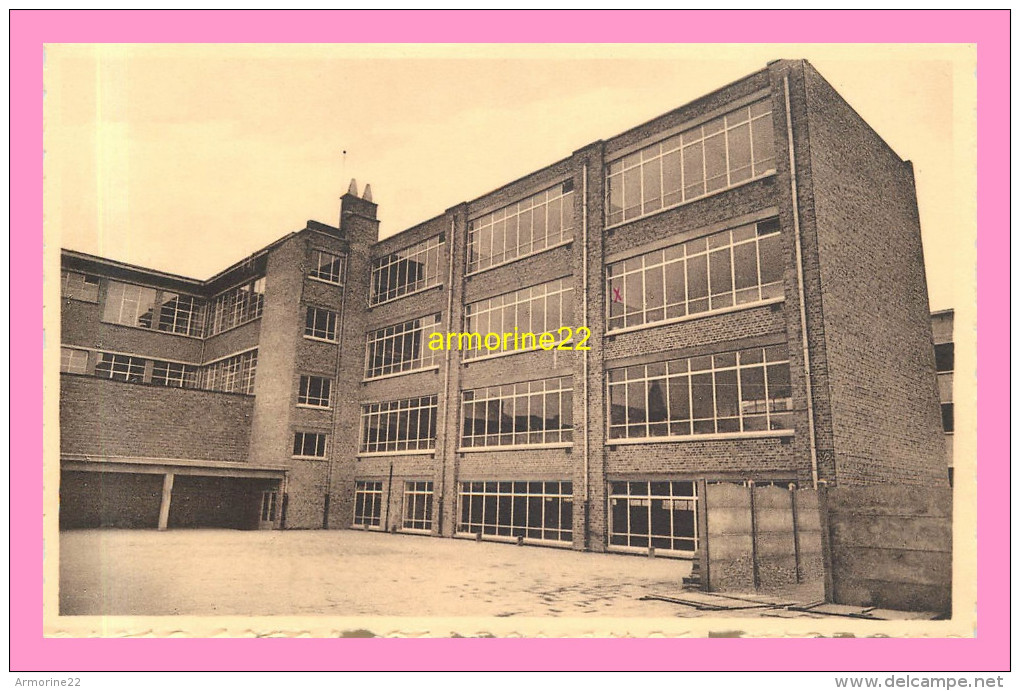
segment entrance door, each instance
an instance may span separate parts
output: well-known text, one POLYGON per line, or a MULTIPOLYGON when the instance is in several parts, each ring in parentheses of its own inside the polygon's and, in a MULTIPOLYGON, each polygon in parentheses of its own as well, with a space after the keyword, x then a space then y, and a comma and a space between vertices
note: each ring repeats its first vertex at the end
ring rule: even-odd
POLYGON ((278 491, 274 490, 264 490, 262 494, 259 523, 259 529, 274 529, 276 520, 278 508, 278 491))

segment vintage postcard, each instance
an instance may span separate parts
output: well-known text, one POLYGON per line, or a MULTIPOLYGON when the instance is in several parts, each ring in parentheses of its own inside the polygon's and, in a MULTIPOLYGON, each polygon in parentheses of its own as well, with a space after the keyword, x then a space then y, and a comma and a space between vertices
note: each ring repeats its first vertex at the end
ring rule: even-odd
POLYGON ((817 636, 974 637, 976 572, 976 94, 974 45, 557 45, 50 44, 45 46, 45 503, 45 633, 49 636, 400 636, 404 637, 817 636))

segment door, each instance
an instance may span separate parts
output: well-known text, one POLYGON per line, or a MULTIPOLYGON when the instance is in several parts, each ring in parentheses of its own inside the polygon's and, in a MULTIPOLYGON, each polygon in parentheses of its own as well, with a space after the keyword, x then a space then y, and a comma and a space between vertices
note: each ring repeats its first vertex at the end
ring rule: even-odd
POLYGON ((274 529, 276 524, 278 508, 278 490, 264 490, 262 494, 261 504, 260 508, 259 529, 274 529))

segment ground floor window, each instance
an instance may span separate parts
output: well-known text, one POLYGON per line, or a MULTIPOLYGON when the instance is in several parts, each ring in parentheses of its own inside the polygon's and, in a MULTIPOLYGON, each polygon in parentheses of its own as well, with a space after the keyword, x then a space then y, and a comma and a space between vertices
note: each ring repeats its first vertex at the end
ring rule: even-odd
POLYGON ((610 488, 610 546, 646 548, 651 547, 664 550, 692 552, 697 548, 696 490, 693 481, 631 481, 627 482, 612 482, 610 488))
POLYGON ((573 491, 571 482, 529 482, 492 481, 488 482, 463 482, 460 488, 460 514, 459 531, 478 534, 536 539, 565 542, 572 542, 573 491))
POLYGON ((354 526, 377 527, 381 526, 382 502, 382 481, 356 481, 355 494, 354 526))
POLYGON ((403 512, 403 529, 430 531, 432 527, 433 483, 429 481, 406 481, 404 485, 403 512))

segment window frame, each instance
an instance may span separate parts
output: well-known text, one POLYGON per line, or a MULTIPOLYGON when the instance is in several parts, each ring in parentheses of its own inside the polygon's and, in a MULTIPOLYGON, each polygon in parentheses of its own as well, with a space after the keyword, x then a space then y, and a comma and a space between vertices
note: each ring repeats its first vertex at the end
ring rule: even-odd
POLYGON ((79 348, 73 346, 61 345, 61 353, 60 372, 63 373, 83 375, 92 375, 89 361, 90 359, 90 350, 79 348), (71 367, 74 363, 76 354, 80 354, 84 355, 84 362, 82 363, 81 372, 71 367), (67 354, 66 363, 65 362, 65 353, 67 354))
POLYGON ((693 126, 617 156, 605 163, 604 170, 605 193, 603 219, 607 230, 760 180, 776 173, 776 162, 773 112, 770 96, 766 95, 693 126), (729 132, 747 124, 748 136, 750 177, 733 182, 729 151, 729 132), (708 166, 705 153, 705 141, 722 133, 726 185, 708 191, 708 166), (771 166, 764 167, 760 173, 755 174, 756 165, 753 123, 767 117, 772 125, 772 155, 760 158, 762 165, 771 159, 771 166), (666 177, 662 165, 663 158, 677 154, 680 175, 678 192, 680 201, 669 204, 664 203, 666 177), (704 192, 688 197, 686 152, 700 147, 701 182, 704 192), (644 193, 646 163, 659 168, 659 196, 649 199, 659 199, 660 206, 645 212, 646 201, 644 193), (637 205, 639 214, 627 217, 625 177, 627 173, 635 170, 638 186, 637 205), (618 178, 624 186, 620 188, 620 220, 612 220, 616 212, 612 211, 613 178, 618 178), (767 103, 767 112, 754 113, 753 109, 767 103), (746 120, 736 120, 741 111, 748 116, 746 120), (726 123, 731 116, 735 119, 731 126, 726 123), (721 121, 721 129, 715 129, 721 121), (706 128, 714 129, 706 134, 706 128))
POLYGON ((61 298, 96 304, 100 303, 101 287, 101 277, 69 269, 61 269, 61 298), (85 293, 85 287, 94 285, 94 297, 88 297, 92 292, 85 293), (72 290, 71 277, 80 277, 81 281, 76 281, 72 290))
POLYGON ((508 541, 520 539, 527 543, 569 547, 573 544, 574 501, 573 482, 569 480, 487 480, 483 481, 462 481, 458 483, 456 515, 456 536, 480 536, 484 540, 508 541), (541 519, 533 526, 530 520, 536 503, 540 506, 541 519), (554 504, 555 525, 549 525, 547 507, 554 504), (520 508, 524 509, 524 525, 515 522, 520 508), (501 522, 508 514, 510 519, 509 523, 501 522), (555 533, 555 537, 546 535, 555 533))
POLYGON ((355 480, 355 487, 352 526, 358 528, 383 531, 386 527, 382 524, 384 512, 383 480, 355 480), (372 506, 373 510, 371 514, 364 512, 367 497, 372 497, 372 506))
POLYGON ((335 344, 339 342, 339 313, 331 309, 311 305, 307 305, 303 330, 303 337, 315 341, 335 344), (319 314, 324 315, 325 323, 324 328, 317 328, 319 314), (319 330, 328 336, 319 336, 314 334, 319 330), (311 326, 308 325, 311 319, 311 326), (331 338, 329 335, 332 331, 331 338))
POLYGON ((475 301, 464 305, 464 331, 470 333, 480 333, 482 340, 477 349, 463 351, 461 358, 465 362, 543 350, 536 341, 541 334, 548 332, 557 337, 556 344, 560 344, 558 330, 565 326, 570 327, 573 336, 575 319, 573 312, 574 288, 572 275, 475 301), (502 335, 518 329, 522 333, 535 333, 536 339, 534 346, 526 349, 502 348, 502 335), (536 314, 534 305, 542 301, 542 315, 545 322, 541 329, 519 329, 521 318, 522 306, 527 306, 529 322, 533 321, 536 314), (484 340, 487 333, 498 333, 500 337, 500 349, 491 351, 485 347, 484 340), (558 326, 550 326, 549 300, 554 297, 558 298, 559 310, 557 317, 558 326), (506 311, 512 307, 511 327, 506 325, 506 311), (495 315, 499 317, 500 327, 498 331, 491 328, 495 315), (486 328, 480 329, 481 321, 486 328))
POLYGON ((573 446, 573 378, 569 375, 471 389, 462 391, 458 452, 470 452, 527 448, 569 448, 573 446), (476 430, 480 421, 484 426, 482 433, 468 433, 468 414, 474 415, 476 411, 486 417, 470 417, 476 430), (531 425, 537 405, 541 408, 541 428, 532 430, 531 425), (550 395, 554 396, 557 414, 550 419, 548 405, 550 395), (527 417, 527 429, 519 432, 517 425, 520 417, 527 417), (545 427, 548 420, 559 420, 559 427, 545 427), (491 431, 492 415, 498 418, 496 432, 491 431), (522 416, 517 413, 518 399, 523 399, 522 416), (510 430, 503 431, 503 420, 510 419, 510 430), (532 441, 537 434, 539 441, 532 441))
POLYGON ((345 285, 347 257, 346 253, 338 253, 334 251, 318 248, 313 248, 313 268, 310 269, 307 275, 308 278, 327 284, 341 287, 345 285), (336 280, 332 278, 332 271, 326 276, 322 276, 322 256, 324 255, 339 260, 336 280))
POLYGON ((445 233, 440 233, 373 260, 370 273, 368 304, 370 308, 384 304, 437 287, 442 285, 442 265, 444 256, 440 248, 446 243, 445 233), (407 266, 423 255, 425 260, 421 262, 424 276, 412 282, 406 280, 407 266), (380 290, 384 279, 388 274, 383 272, 392 272, 396 288, 388 286, 384 296, 380 290), (429 275, 429 261, 434 257, 435 264, 434 275, 429 275), (401 265, 403 268, 405 282, 400 282, 401 265), (403 286, 415 286, 403 290, 403 286))
POLYGON ((431 534, 433 527, 433 514, 435 507, 435 499, 434 482, 430 480, 405 480, 402 498, 401 531, 427 534, 431 534), (417 509, 421 509, 422 517, 419 517, 417 509))
POLYGON ((357 456, 409 455, 428 454, 435 454, 439 423, 438 412, 438 394, 433 394, 407 398, 373 402, 365 402, 361 404, 359 449, 357 456), (415 436, 410 435, 412 412, 414 410, 415 428, 415 436), (392 441, 388 436, 392 425, 395 432, 392 441), (370 430, 376 430, 376 438, 371 440, 370 430), (400 439, 400 434, 402 425, 406 436, 400 439), (378 434, 381 430, 387 437, 381 439, 378 434), (423 420, 423 411, 429 411, 428 415, 423 420))
POLYGON ((442 333, 442 323, 441 314, 434 313, 404 322, 389 325, 366 332, 364 380, 368 381, 439 368, 440 351, 428 348, 428 337, 434 333, 442 333), (390 363, 376 367, 372 366, 375 358, 387 354, 374 351, 377 347, 384 352, 387 342, 397 343, 402 339, 416 333, 419 340, 419 356, 390 363), (434 321, 430 324, 423 323, 430 319, 434 321), (402 368, 406 363, 411 366, 402 368), (392 368, 388 371, 384 371, 388 367, 392 368))
POLYGON ((466 276, 481 273, 573 242, 574 220, 574 191, 571 179, 557 183, 511 203, 468 220, 465 272, 466 276), (504 250, 499 260, 485 263, 484 259, 494 259, 495 253, 481 256, 479 248, 487 246, 491 249, 497 223, 504 225, 500 231, 504 250), (533 214, 540 206, 544 213, 542 244, 537 246, 534 228, 533 214), (529 220, 529 250, 521 251, 524 246, 521 240, 520 222, 527 213, 529 220), (551 209, 554 202, 558 202, 559 212, 559 230, 550 232, 551 209), (512 251, 507 249, 506 238, 506 225, 513 218, 515 244, 512 251), (558 232, 558 239, 550 241, 554 234, 558 232), (477 258, 472 258, 473 253, 478 254, 477 258))
POLYGON ((307 430, 300 429, 294 430, 292 441, 291 458, 310 460, 327 460, 330 452, 330 435, 326 432, 314 430, 307 430), (313 451, 315 455, 308 455, 303 453, 307 445, 306 441, 310 436, 315 438, 313 451), (321 439, 322 453, 318 455, 320 438, 321 439), (300 443, 297 441, 300 437, 300 443))
POLYGON ((296 406, 306 408, 324 410, 332 409, 333 378, 326 376, 300 374, 296 406), (312 396, 312 390, 313 380, 319 380, 319 396, 312 396), (325 387, 325 398, 320 394, 325 387))
POLYGON ((684 477, 664 479, 642 479, 608 480, 606 493, 607 551, 633 553, 647 553, 650 547, 654 547, 656 555, 679 557, 688 557, 697 552, 699 544, 698 482, 684 477), (652 512, 656 501, 670 502, 670 536, 653 533, 652 512), (690 536, 676 534, 676 510, 692 513, 692 528, 690 536), (632 509, 646 506, 647 533, 631 531, 632 509), (626 531, 618 531, 614 509, 618 501, 625 501, 626 531), (654 485, 669 485, 670 494, 651 493, 654 485), (690 494, 676 493, 677 485, 690 485, 690 494), (676 543, 680 541, 690 541, 691 549, 676 548, 676 543), (656 540, 670 540, 670 547, 652 544, 656 540), (688 502, 691 508, 676 509, 676 502, 688 502), (635 485, 645 485, 645 492, 632 493, 635 485), (631 544, 635 538, 647 538, 646 544, 631 544), (613 540, 618 537, 625 537, 625 545, 613 540), (619 493, 618 485, 626 485, 626 492, 619 493), (631 504, 631 500, 644 503, 631 504))

